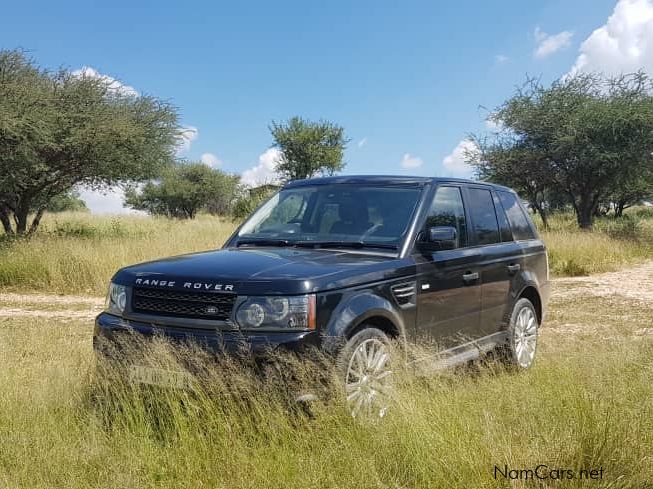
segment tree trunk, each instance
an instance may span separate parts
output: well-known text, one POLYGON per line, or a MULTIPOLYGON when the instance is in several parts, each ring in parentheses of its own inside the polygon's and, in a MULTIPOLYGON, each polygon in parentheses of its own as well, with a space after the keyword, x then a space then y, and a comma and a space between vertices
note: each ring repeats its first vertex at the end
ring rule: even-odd
POLYGON ((548 219, 548 215, 546 211, 543 210, 545 209, 540 209, 540 216, 542 220, 544 229, 547 230, 549 229, 548 219))
POLYGON ((37 229, 40 223, 40 222, 45 210, 44 208, 39 208, 35 216, 32 221, 28 234, 31 235, 36 232, 37 229))
POLYGON ((623 202, 616 202, 614 210, 616 218, 617 217, 622 217, 625 207, 625 203, 623 202))
POLYGON ((544 229, 547 230, 549 229, 548 222, 548 217, 547 213, 544 209, 537 201, 533 201, 531 204, 534 209, 540 216, 541 217, 544 229))
POLYGON ((584 230, 589 230, 592 228, 596 207, 595 199, 592 199, 591 196, 582 196, 579 201, 577 206, 575 205, 577 217, 577 221, 580 228, 584 230))
POLYGON ((7 235, 13 235, 14 232, 8 210, 4 207, 0 207, 0 221, 2 223, 4 230, 7 235))
POLYGON ((28 219, 29 213, 29 206, 23 205, 18 207, 14 213, 14 219, 16 223, 16 234, 21 235, 25 235, 27 230, 28 219))

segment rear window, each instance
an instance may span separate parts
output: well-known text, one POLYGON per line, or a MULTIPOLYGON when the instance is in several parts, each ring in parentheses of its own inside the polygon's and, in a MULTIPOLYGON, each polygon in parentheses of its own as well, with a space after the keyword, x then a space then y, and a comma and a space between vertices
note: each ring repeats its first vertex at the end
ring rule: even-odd
POLYGON ((516 195, 508 192, 500 191, 498 194, 503 207, 511 227, 513 236, 515 240, 524 240, 535 239, 535 234, 530 224, 529 219, 525 213, 516 196, 516 195))
POLYGON ((483 245, 497 243, 500 241, 499 236, 499 229, 492 196, 489 190, 474 188, 468 188, 470 214, 472 218, 473 230, 476 240, 476 245, 483 245))

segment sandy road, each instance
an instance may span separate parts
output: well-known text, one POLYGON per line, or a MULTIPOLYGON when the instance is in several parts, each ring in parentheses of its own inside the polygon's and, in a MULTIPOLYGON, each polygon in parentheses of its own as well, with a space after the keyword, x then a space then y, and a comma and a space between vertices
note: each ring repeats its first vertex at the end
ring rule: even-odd
POLYGON ((620 297, 635 301, 653 304, 653 260, 645 263, 618 271, 582 277, 555 278, 552 296, 553 300, 570 293, 575 293, 601 297, 620 297))
MULTIPOLYGON (((621 298, 626 300, 640 302, 648 306, 653 306, 653 260, 645 263, 618 271, 584 277, 558 278, 553 280, 552 303, 570 294, 600 297, 621 298)), ((35 294, 0 293, 0 319, 7 318, 34 317, 81 320, 92 319, 102 310, 104 298, 88 296, 70 296, 35 294)))
POLYGON ((64 319, 76 319, 81 320, 94 318, 103 308, 104 298, 88 296, 76 296, 8 293, 0 293, 0 318, 38 317, 64 319))

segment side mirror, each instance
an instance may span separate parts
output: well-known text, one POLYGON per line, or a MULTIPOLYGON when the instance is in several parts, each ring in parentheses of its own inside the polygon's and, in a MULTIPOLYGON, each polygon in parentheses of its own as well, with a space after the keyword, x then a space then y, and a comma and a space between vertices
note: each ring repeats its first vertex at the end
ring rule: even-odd
POLYGON ((427 236, 427 242, 431 244, 436 250, 448 250, 457 248, 458 244, 456 228, 449 226, 436 226, 428 229, 427 236))

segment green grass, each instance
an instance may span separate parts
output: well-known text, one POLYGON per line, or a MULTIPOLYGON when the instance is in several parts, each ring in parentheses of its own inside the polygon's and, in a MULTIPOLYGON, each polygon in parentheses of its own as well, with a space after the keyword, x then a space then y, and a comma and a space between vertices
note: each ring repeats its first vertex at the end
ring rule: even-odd
MULTIPOLYGON (((104 295, 109 278, 122 266, 167 256, 219 248, 237 225, 231 221, 203 215, 193 221, 184 221, 132 216, 108 217, 85 214, 66 213, 46 216, 38 233, 28 241, 0 241, 0 288, 7 290, 46 291, 50 293, 104 295)), ((567 214, 552 216, 550 230, 541 233, 549 249, 551 271, 556 276, 584 275, 618 269, 625 265, 653 258, 653 214, 646 208, 631 210, 625 219, 599 219, 593 232, 582 232, 577 229, 572 215, 567 214)))
MULTIPOLYGON (((653 392, 651 359, 653 336, 638 336, 634 331, 651 325, 652 309, 624 302, 620 305, 589 297, 568 297, 552 304, 550 320, 543 333, 538 362, 530 372, 517 374, 487 367, 472 373, 448 372, 440 377, 418 378, 404 372, 400 378, 396 402, 386 420, 372 423, 351 419, 334 390, 331 401, 315 405, 313 420, 290 409, 285 379, 260 380, 228 364, 209 372, 211 389, 197 392, 140 390, 118 382, 106 384, 94 377, 89 323, 19 318, 0 320, 0 487, 213 488, 442 488, 543 487, 535 484, 494 479, 494 466, 525 469, 541 464, 574 470, 604 467, 603 481, 572 480, 544 487, 653 488, 653 392), (602 333, 578 337, 564 333, 566 321, 594 323, 601 316, 602 333), (630 311, 628 315, 612 314, 615 307, 630 311)), ((175 360, 165 355, 156 355, 158 364, 175 360)), ((312 370, 297 375, 307 380, 312 370)))

